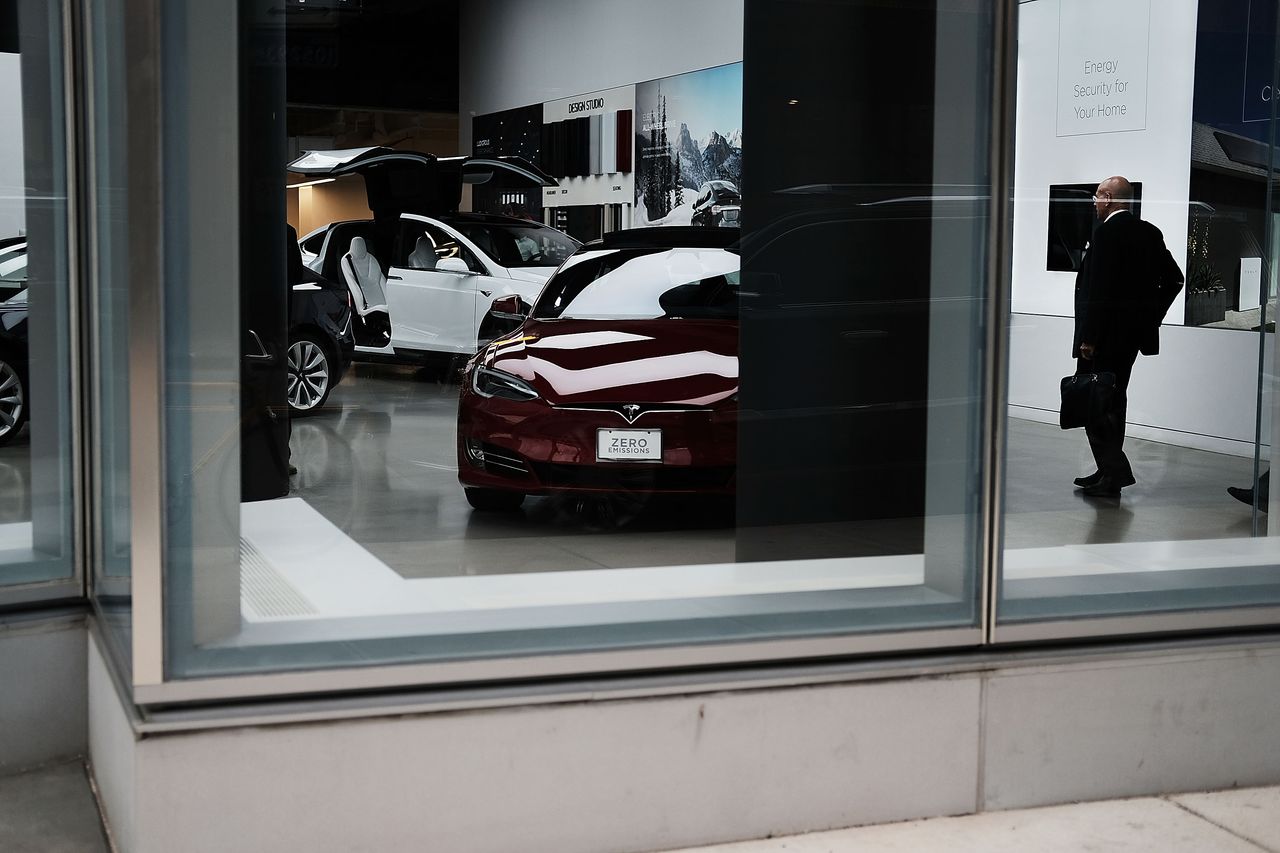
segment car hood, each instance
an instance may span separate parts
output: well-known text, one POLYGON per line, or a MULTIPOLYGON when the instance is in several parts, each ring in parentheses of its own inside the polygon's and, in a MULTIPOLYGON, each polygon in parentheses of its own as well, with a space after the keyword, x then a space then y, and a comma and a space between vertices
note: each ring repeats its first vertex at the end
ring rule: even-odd
POLYGON ((567 320, 550 321, 527 321, 517 332, 494 343, 479 356, 483 364, 518 376, 531 384, 548 402, 560 405, 582 405, 594 403, 711 406, 732 396, 738 389, 738 323, 724 320, 683 320, 661 319, 636 321, 567 320))

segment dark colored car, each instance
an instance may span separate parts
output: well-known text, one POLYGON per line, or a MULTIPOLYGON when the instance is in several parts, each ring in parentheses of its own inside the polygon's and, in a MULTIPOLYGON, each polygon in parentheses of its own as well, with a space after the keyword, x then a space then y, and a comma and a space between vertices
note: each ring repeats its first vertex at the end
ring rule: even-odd
MULTIPOLYGON (((309 414, 325 402, 348 368, 352 359, 351 309, 346 289, 305 268, 298 253, 296 239, 290 239, 289 300, 288 396, 291 412, 295 417, 309 414)), ((0 292, 0 446, 12 440, 27 419, 29 410, 28 374, 28 291, 26 287, 26 244, 9 240, 0 245, 0 255, 13 262, 6 265, 6 281, 21 283, 22 289, 6 298, 0 292), (20 255, 12 248, 21 245, 20 255)), ((254 356, 252 344, 248 356, 254 356)))
POLYGON ((324 404, 351 364, 354 348, 351 298, 346 287, 304 266, 294 230, 289 227, 289 300, 288 397, 291 414, 296 417, 310 414, 324 404))
POLYGON ((26 296, 27 290, 23 291, 0 302, 0 445, 6 444, 16 436, 27 419, 29 406, 27 390, 28 376, 28 309, 26 296))
POLYGON ((691 225, 705 227, 740 227, 741 196, 735 184, 720 179, 703 183, 695 199, 691 219, 691 225))
MULTIPOLYGON (((458 420, 459 479, 473 508, 515 509, 527 495, 560 492, 730 493, 734 492, 738 409, 738 298, 740 261, 736 230, 668 227, 615 232, 585 246, 555 272, 518 330, 485 346, 468 364, 464 373, 458 420)), ((499 312, 520 312, 516 297, 508 297, 493 306, 499 312)))

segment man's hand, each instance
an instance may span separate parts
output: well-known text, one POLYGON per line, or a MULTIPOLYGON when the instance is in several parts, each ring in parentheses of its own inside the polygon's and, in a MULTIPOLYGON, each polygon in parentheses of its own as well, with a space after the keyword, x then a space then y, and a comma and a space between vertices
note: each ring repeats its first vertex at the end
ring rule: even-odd
POLYGON ((1082 342, 1079 347, 1080 357, 1087 360, 1092 360, 1095 352, 1095 347, 1091 344, 1082 342))

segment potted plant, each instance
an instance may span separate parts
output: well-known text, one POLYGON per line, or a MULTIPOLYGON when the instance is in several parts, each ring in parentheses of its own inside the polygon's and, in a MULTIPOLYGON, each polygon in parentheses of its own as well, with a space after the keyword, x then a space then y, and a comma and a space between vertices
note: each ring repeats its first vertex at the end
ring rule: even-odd
POLYGON ((1227 307, 1227 288, 1223 283, 1221 274, 1209 257, 1209 240, 1213 209, 1205 209, 1197 205, 1193 207, 1188 235, 1188 264, 1186 284, 1185 316, 1184 321, 1187 326, 1199 326, 1224 320, 1227 307))

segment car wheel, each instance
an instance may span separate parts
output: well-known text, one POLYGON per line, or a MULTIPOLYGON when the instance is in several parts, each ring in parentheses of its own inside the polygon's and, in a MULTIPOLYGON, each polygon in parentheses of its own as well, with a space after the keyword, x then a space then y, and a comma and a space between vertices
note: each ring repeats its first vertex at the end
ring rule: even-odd
POLYGON ((291 340, 288 351, 288 398, 291 414, 296 417, 312 414, 326 402, 332 387, 333 364, 330 356, 321 342, 309 333, 300 333, 291 340))
POLYGON ((525 498, 523 493, 492 489, 474 488, 465 488, 466 499, 474 509, 482 511, 514 511, 521 506, 525 498))
POLYGON ((28 403, 25 383, 15 364, 3 356, 0 356, 0 445, 6 444, 18 434, 26 420, 28 403))

